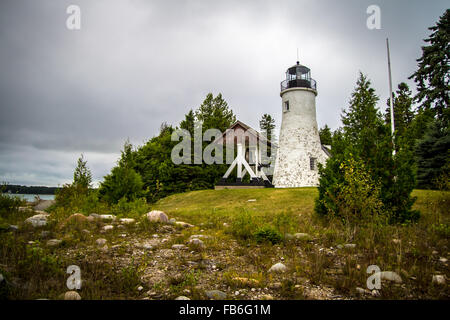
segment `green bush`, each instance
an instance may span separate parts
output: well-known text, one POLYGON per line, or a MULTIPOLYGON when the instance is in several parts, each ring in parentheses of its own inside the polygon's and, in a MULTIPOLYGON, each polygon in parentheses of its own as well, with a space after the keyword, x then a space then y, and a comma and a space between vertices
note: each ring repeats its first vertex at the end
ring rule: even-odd
POLYGON ((282 240, 282 234, 273 227, 271 226, 265 226, 263 227, 258 229, 254 234, 255 239, 257 243, 261 243, 268 242, 275 244, 280 243, 282 240))

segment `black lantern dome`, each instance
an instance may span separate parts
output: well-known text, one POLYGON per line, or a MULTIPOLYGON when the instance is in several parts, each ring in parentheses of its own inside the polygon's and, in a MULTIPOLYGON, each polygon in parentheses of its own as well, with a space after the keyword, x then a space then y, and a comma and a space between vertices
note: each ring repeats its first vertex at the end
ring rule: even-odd
POLYGON ((283 91, 292 88, 307 88, 311 89, 316 90, 316 81, 311 78, 311 73, 309 68, 300 64, 297 60, 297 64, 289 68, 286 72, 286 79, 281 84, 281 91, 283 91))

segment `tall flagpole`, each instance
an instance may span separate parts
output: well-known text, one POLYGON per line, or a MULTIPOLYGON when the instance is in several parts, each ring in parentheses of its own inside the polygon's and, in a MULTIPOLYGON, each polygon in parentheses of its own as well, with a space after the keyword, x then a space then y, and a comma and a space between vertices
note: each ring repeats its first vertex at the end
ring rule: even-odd
POLYGON ((391 125, 391 129, 393 148, 393 155, 395 155, 395 144, 394 137, 395 127, 394 118, 393 99, 392 82, 391 67, 390 56, 389 41, 387 37, 386 41, 387 49, 388 62, 389 80, 390 100, 390 109, 391 125))

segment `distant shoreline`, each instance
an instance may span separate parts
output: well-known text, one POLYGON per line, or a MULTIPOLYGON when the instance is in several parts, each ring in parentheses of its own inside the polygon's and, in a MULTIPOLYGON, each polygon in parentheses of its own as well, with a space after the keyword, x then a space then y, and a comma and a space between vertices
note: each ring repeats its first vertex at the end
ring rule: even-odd
POLYGON ((4 193, 16 194, 31 195, 55 195, 56 191, 60 190, 62 188, 58 187, 36 186, 11 185, 4 185, 2 188, 0 185, 0 191, 4 193))

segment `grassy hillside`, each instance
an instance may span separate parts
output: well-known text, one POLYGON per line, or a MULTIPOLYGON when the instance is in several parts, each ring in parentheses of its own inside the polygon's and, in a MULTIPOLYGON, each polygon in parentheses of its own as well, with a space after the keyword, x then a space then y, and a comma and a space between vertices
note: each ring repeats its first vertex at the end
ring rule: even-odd
POLYGON ((0 272, 6 280, 0 284, 0 298, 15 299, 62 298, 66 290, 67 267, 74 264, 80 267, 84 286, 78 292, 83 299, 174 299, 180 295, 195 299, 209 299, 209 290, 220 290, 227 299, 450 299, 449 285, 433 283, 433 277, 438 276, 448 280, 450 273, 448 268, 450 228, 448 204, 450 193, 417 190, 413 194, 418 197, 415 208, 421 210, 422 216, 417 224, 378 226, 345 226, 338 220, 325 221, 314 214, 314 200, 318 194, 315 188, 300 189, 207 190, 174 195, 163 199, 149 207, 141 203, 138 210, 122 206, 120 210, 101 205, 94 208, 98 214, 117 214, 117 219, 110 221, 97 218, 89 209, 52 208, 46 226, 34 227, 26 223, 26 219, 38 213, 29 208, 6 206, 1 210, 0 231, 0 272), (401 283, 383 280, 381 289, 373 291, 366 289, 367 269, 371 265, 377 265, 383 271, 394 271, 401 277, 401 283), (143 213, 152 210, 162 210, 178 223, 151 223, 143 213), (284 263, 286 272, 276 273, 268 271, 275 263, 284 263), (132 222, 125 223, 118 218, 134 218, 132 222))

